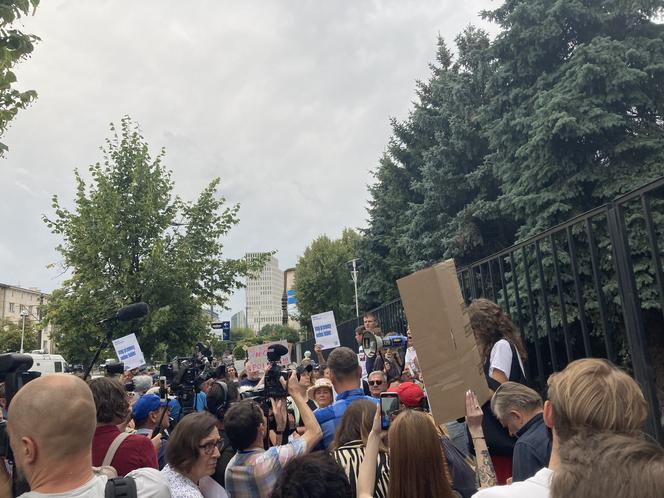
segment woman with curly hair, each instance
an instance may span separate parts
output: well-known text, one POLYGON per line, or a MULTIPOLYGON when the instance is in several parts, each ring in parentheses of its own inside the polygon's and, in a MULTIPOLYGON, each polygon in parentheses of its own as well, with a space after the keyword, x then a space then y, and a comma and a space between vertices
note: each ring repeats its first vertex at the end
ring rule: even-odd
MULTIPOLYGON (((468 311, 489 388, 494 391, 503 383, 509 381, 525 384, 526 380, 523 365, 527 355, 523 342, 511 319, 496 303, 486 299, 476 299, 468 307, 468 311)), ((482 407, 483 415, 482 425, 486 443, 490 451, 497 478, 499 484, 504 484, 512 473, 512 460, 514 440, 491 411, 489 399, 482 407)))

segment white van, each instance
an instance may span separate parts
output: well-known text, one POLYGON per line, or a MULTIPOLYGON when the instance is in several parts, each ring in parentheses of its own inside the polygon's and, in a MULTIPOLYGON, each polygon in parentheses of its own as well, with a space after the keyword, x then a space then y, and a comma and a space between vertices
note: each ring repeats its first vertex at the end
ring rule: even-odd
POLYGON ((67 363, 61 355, 53 354, 47 354, 36 352, 28 354, 33 358, 33 366, 29 369, 32 371, 38 371, 45 375, 55 373, 64 373, 67 367, 67 363))

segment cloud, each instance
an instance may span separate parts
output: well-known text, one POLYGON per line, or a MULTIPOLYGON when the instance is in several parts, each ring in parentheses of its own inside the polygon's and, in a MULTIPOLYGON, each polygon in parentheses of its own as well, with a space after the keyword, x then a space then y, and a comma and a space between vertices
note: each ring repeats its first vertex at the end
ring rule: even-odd
MULTIPOLYGON (((22 64, 17 72, 20 88, 36 88, 40 97, 31 108, 19 114, 3 140, 11 149, 0 167, 0 208, 4 214, 5 251, 0 251, 0 281, 27 282, 50 291, 59 283, 44 266, 60 259, 54 249, 57 242, 41 221, 41 214, 50 212, 50 196, 56 193, 65 204, 72 203, 74 191, 73 170, 101 160, 99 148, 109 134, 108 124, 128 114, 138 121, 154 152, 166 147, 166 165, 173 170, 177 193, 192 200, 214 176, 222 177, 222 191, 230 203, 241 203, 240 222, 224 243, 229 257, 238 257, 248 251, 277 250, 282 268, 293 265, 311 239, 325 232, 335 237, 347 226, 362 226, 366 217, 367 185, 390 136, 389 117, 405 118, 414 98, 415 79, 427 79, 438 32, 450 42, 468 23, 479 23, 477 11, 498 6, 487 0, 474 0, 461 3, 429 0, 344 1, 296 0, 237 2, 211 0, 186 4, 174 1, 88 0, 53 0, 41 3, 35 16, 25 20, 25 29, 42 37, 31 59, 22 64)), ((242 309, 242 294, 233 297, 232 307, 242 309)))

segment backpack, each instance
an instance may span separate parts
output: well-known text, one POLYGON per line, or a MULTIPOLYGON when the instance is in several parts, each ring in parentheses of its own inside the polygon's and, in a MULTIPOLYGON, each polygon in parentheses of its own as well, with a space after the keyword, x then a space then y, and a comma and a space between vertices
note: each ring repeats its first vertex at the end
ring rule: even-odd
POLYGON ((116 478, 108 479, 105 489, 105 498, 137 498, 137 491, 136 484, 133 478, 129 477, 118 477, 116 478))

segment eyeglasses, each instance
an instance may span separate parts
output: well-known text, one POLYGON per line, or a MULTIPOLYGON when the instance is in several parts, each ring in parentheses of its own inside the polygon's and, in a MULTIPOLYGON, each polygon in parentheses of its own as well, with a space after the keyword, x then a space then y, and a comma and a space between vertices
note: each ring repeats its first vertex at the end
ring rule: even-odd
POLYGON ((209 442, 203 445, 199 445, 198 447, 203 450, 206 455, 210 456, 214 454, 215 447, 220 451, 220 454, 223 449, 224 443, 223 439, 217 439, 219 440, 209 442))
POLYGON ((371 386, 378 386, 384 384, 384 381, 380 380, 382 381, 375 380, 377 381, 368 381, 368 384, 371 386))

